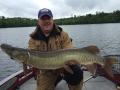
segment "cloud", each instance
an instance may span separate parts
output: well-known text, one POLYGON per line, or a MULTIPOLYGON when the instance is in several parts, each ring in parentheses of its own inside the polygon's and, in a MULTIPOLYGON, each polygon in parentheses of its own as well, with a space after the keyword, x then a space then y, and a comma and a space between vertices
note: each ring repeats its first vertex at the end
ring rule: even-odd
POLYGON ((81 15, 90 14, 88 13, 94 14, 98 11, 108 12, 112 12, 120 9, 120 1, 118 0, 4 0, 4 2, 1 2, 0 5, 0 16, 11 17, 21 17, 32 18, 36 18, 37 20, 37 15, 39 10, 43 8, 49 8, 53 13, 54 19, 58 18, 62 18, 69 17, 72 15, 81 15))
POLYGON ((98 10, 98 12, 100 11, 101 13, 101 11, 105 12, 103 11, 108 12, 112 12, 119 9, 120 8, 119 3, 120 5, 120 1, 116 0, 50 0, 52 4, 53 6, 54 4, 54 8, 52 8, 54 15, 60 18, 69 17, 75 15, 83 15, 90 14, 88 13, 95 14, 98 10))
POLYGON ((35 6, 35 4, 34 3, 30 3, 29 0, 28 1, 26 0, 27 1, 19 0, 4 0, 6 1, 1 3, 3 4, 0 5, 1 10, 0 11, 1 12, 3 16, 10 17, 30 17, 32 15, 36 15, 36 11, 35 13, 36 10, 34 9, 39 7, 35 6), (31 14, 32 13, 34 14, 31 14))

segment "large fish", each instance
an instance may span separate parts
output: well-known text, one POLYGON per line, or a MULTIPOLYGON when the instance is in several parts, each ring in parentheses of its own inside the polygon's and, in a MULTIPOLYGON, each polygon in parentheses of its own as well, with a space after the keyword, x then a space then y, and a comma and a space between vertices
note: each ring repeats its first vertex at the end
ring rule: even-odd
POLYGON ((34 67, 42 69, 56 69, 64 67, 65 69, 71 73, 73 73, 72 70, 66 65, 70 62, 73 62, 87 66, 88 70, 90 70, 90 72, 94 73, 95 70, 90 67, 93 67, 93 64, 96 63, 100 64, 112 78, 113 76, 112 70, 112 66, 115 62, 119 61, 114 58, 107 58, 101 57, 97 55, 95 55, 99 53, 99 50, 97 46, 90 46, 79 49, 80 48, 64 49, 53 51, 45 52, 32 50, 28 49, 19 48, 10 46, 11 45, 3 44, 1 46, 2 51, 4 52, 12 58, 17 61, 21 63, 27 64, 34 67))

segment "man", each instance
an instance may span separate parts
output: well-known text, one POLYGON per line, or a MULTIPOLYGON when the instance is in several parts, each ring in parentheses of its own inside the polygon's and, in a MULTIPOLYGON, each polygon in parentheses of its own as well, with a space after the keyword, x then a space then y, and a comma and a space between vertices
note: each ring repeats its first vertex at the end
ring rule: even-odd
MULTIPOLYGON (((30 34, 30 38, 28 47, 33 50, 48 51, 52 51, 62 49, 69 48, 73 48, 73 46, 69 37, 68 33, 65 32, 62 28, 58 26, 54 23, 53 18, 52 12, 48 9, 46 8, 42 8, 38 13, 38 25, 34 32, 30 34)), ((61 69, 53 70, 44 70, 40 69, 40 75, 38 75, 37 80, 37 85, 36 90, 54 90, 54 89, 59 82, 63 79, 66 81, 70 90, 80 90, 82 89, 83 81, 83 72, 77 64, 73 62, 69 62, 67 65, 73 70, 74 74, 71 74, 62 68, 61 69)))

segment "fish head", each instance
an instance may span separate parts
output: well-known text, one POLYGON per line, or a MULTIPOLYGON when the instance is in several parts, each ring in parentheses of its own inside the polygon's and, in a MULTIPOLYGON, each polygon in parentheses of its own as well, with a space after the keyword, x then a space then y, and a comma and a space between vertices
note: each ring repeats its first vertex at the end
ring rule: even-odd
POLYGON ((29 58, 28 53, 23 51, 22 49, 14 47, 11 46, 6 44, 2 44, 1 47, 2 51, 6 53, 7 55, 11 57, 11 59, 14 59, 18 61, 19 62, 23 62, 27 59, 29 58))
POLYGON ((12 46, 6 44, 2 44, 1 47, 2 51, 11 57, 12 57, 12 46))

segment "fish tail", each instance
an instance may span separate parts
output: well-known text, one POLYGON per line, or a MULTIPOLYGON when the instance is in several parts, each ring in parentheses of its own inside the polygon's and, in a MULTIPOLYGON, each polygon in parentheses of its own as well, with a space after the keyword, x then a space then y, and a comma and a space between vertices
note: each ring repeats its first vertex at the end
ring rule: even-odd
POLYGON ((106 58, 106 65, 104 67, 105 71, 113 78, 114 76, 112 70, 112 65, 117 62, 118 62, 118 60, 114 58, 106 58))

